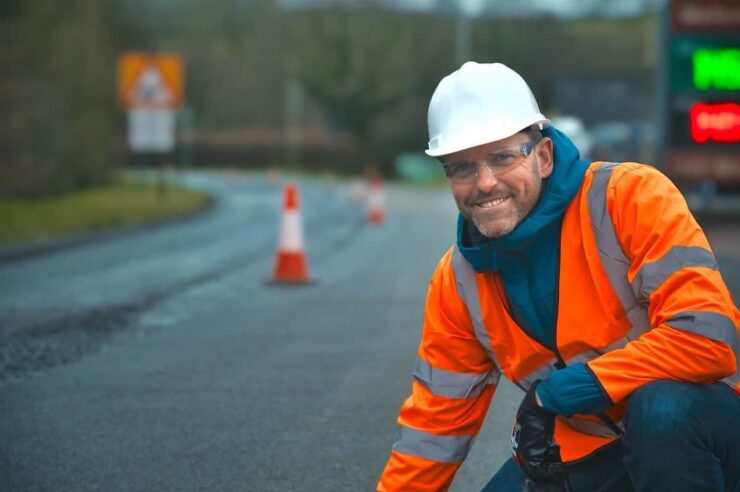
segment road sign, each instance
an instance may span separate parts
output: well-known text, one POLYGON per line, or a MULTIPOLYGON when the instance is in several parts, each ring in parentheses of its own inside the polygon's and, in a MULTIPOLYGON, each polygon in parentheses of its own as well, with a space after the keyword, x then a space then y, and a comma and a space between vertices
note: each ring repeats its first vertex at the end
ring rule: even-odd
POLYGON ((184 97, 183 66, 180 56, 170 54, 157 54, 131 52, 120 55, 118 67, 118 97, 120 105, 128 112, 128 146, 134 152, 154 152, 161 153, 173 151, 175 145, 175 111, 182 105, 184 97))
POLYGON ((173 150, 175 146, 175 115, 173 110, 158 110, 141 109, 128 111, 128 140, 129 148, 134 152, 168 152, 173 150))
POLYGON ((119 57, 118 68, 118 99, 121 106, 126 109, 177 109, 182 105, 184 98, 183 65, 181 57, 173 54, 161 54, 134 52, 126 52, 119 57))

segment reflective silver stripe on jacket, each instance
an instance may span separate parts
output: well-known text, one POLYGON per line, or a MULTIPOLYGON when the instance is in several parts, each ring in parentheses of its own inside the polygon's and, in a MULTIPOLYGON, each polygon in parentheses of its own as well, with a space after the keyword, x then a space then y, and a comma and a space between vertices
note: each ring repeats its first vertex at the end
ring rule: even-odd
POLYGON ((558 362, 557 358, 552 358, 548 363, 531 372, 524 377, 514 382, 526 391, 529 389, 534 382, 540 379, 545 379, 552 371, 556 370, 555 364, 558 362))
MULTIPOLYGON (((637 338, 643 331, 633 327, 626 335, 604 347, 596 349, 585 350, 565 361, 567 366, 580 362, 585 363, 611 351, 622 348, 630 341, 637 338)), ((526 390, 538 379, 545 379, 551 371, 557 370, 556 366, 557 358, 552 358, 547 364, 533 371, 525 377, 518 381, 519 385, 526 390)))
POLYGON ((671 327, 698 334, 716 341, 724 342, 729 345, 737 356, 740 351, 740 343, 734 323, 725 314, 703 311, 686 311, 673 315, 666 323, 671 327))
POLYGON ((729 318, 723 314, 714 312, 700 311, 687 311, 676 314, 666 321, 666 324, 672 327, 700 335, 713 340, 726 343, 732 350, 735 356, 736 364, 736 371, 734 374, 720 380, 736 389, 740 381, 740 346, 740 342, 734 322, 729 318))
POLYGON ((457 463, 464 461, 475 440, 475 436, 449 436, 433 434, 399 425, 398 429, 398 439, 393 446, 393 450, 439 462, 457 463))
POLYGON ((464 373, 456 372, 435 368, 422 358, 417 357, 415 370, 412 376, 418 381, 426 387, 429 391, 435 395, 451 398, 463 399, 479 395, 483 390, 487 384, 494 384, 498 382, 498 370, 495 375, 489 372, 479 374, 473 373, 464 373))
POLYGON ((612 288, 618 296, 623 309, 635 330, 630 330, 634 335, 636 332, 643 333, 649 330, 650 325, 646 308, 637 301, 627 277, 630 261, 624 253, 618 240, 612 220, 607 209, 607 189, 613 170, 618 164, 608 163, 602 165, 593 172, 593 179, 587 195, 587 200, 593 233, 601 262, 612 288))
POLYGON ((630 341, 639 337, 642 333, 642 331, 633 327, 627 334, 606 346, 601 348, 586 350, 574 356, 566 361, 567 365, 570 365, 579 362, 585 363, 611 351, 620 349, 626 346, 630 341))
POLYGON ((457 243, 453 249, 452 258, 452 263, 455 276, 457 291, 462 300, 466 306, 473 325, 475 335, 488 354, 489 358, 493 361, 497 371, 500 371, 500 366, 493 352, 491 344, 482 319, 482 313, 475 275, 475 271, 459 250, 457 243))
MULTIPOLYGON (((565 361, 568 366, 579 362, 586 363, 610 351, 622 348, 628 343, 640 335, 641 331, 633 328, 626 336, 622 337, 608 345, 598 349, 585 350, 565 361)), ((558 369, 556 367, 557 359, 553 357, 548 363, 535 370, 517 382, 520 386, 526 390, 538 379, 544 379, 553 371, 558 369)))
MULTIPOLYGON (((594 421, 586 419, 569 417, 562 417, 567 421, 570 426, 579 431, 594 436, 615 438, 621 436, 615 432, 607 425, 600 421, 594 421)), ((625 429, 623 421, 615 421, 614 423, 623 433, 625 429)))
MULTIPOLYGON (((650 328, 646 307, 650 294, 675 272, 686 267, 705 267, 717 269, 715 258, 709 250, 699 247, 675 246, 657 261, 643 265, 630 286, 628 279, 629 260, 622 250, 606 205, 606 194, 611 174, 617 163, 603 164, 594 171, 592 184, 588 192, 587 199, 593 231, 602 264, 609 280, 632 324, 627 336, 629 340, 635 339, 650 328)), ((672 327, 699 334, 714 340, 722 341, 729 344, 734 351, 737 364, 736 373, 721 380, 736 389, 740 382, 740 343, 733 321, 721 314, 708 312, 677 313, 668 323, 672 327)))
POLYGON ((715 258, 711 251, 701 247, 693 246, 674 246, 658 260, 644 264, 640 269, 633 280, 632 285, 634 296, 642 303, 648 302, 650 295, 672 275, 682 269, 689 267, 704 267, 717 270, 718 268, 715 258))

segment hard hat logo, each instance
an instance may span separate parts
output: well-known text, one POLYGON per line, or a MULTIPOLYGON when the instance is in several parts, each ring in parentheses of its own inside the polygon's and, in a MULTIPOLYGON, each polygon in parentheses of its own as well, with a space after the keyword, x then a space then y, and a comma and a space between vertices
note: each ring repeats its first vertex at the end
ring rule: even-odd
POLYGON ((549 125, 549 120, 540 112, 535 98, 529 87, 522 77, 511 69, 501 63, 485 64, 467 62, 461 68, 442 79, 435 91, 430 102, 428 113, 429 143, 426 153, 431 156, 440 156, 503 139, 533 125, 543 128, 549 125))

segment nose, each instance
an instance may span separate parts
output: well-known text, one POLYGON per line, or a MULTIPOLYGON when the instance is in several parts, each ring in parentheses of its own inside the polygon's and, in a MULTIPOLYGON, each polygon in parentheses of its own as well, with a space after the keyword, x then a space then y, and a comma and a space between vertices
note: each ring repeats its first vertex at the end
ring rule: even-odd
POLYGON ((476 186, 480 192, 489 192, 495 187, 498 182, 498 180, 494 173, 482 162, 478 167, 476 186))

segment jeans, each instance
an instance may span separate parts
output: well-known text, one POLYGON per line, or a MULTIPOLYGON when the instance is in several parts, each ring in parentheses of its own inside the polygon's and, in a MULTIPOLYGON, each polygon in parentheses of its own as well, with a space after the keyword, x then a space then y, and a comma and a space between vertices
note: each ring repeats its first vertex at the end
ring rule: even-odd
MULTIPOLYGON (((740 396, 723 383, 697 384, 661 380, 649 383, 636 391, 629 397, 625 422, 626 431, 624 437, 601 449, 586 459, 568 466, 571 492, 646 492, 650 491, 693 492, 740 492, 740 396)), ((523 473, 511 458, 498 471, 485 487, 483 492, 518 492, 522 490, 523 473)))

